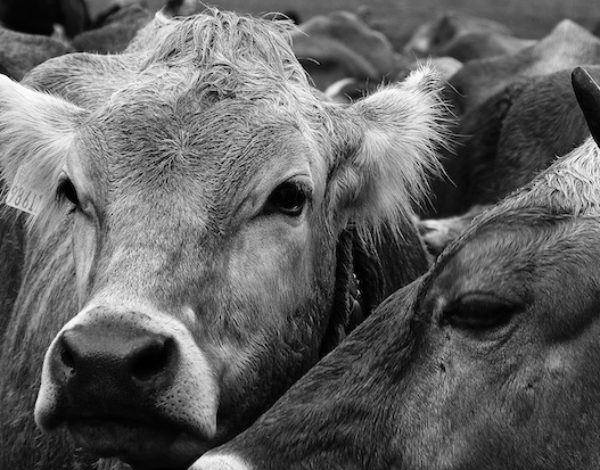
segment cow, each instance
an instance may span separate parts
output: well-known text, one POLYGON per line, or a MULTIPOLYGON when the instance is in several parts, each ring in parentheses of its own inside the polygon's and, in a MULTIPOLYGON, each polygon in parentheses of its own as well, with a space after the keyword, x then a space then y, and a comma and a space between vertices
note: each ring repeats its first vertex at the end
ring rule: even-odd
MULTIPOLYGON (((572 89, 569 70, 564 70, 543 76, 521 78, 464 116, 457 132, 461 136, 455 144, 456 157, 451 157, 444 162, 448 180, 437 179, 432 197, 437 217, 432 219, 426 218, 417 222, 422 237, 430 253, 436 255, 468 226, 473 218, 488 207, 529 182, 540 172, 552 164, 558 155, 563 155, 582 144, 589 136, 589 130, 572 89)), ((587 66, 587 71, 596 81, 600 81, 600 66, 587 66)))
MULTIPOLYGON (((438 179, 433 186, 433 203, 436 217, 448 217, 463 213, 473 206, 494 204, 507 195, 530 181, 536 174, 550 165, 558 155, 563 155, 580 145, 589 135, 589 131, 572 90, 569 70, 562 70, 547 75, 521 78, 463 116, 456 132, 455 156, 449 156, 444 163, 449 180, 438 179)), ((595 79, 600 80, 600 66, 588 66, 588 71, 595 79)))
POLYGON ((0 467, 21 470, 35 468, 119 468, 113 457, 138 468, 185 468, 208 449, 227 440, 246 428, 323 355, 335 347, 387 295, 427 270, 428 259, 411 220, 413 204, 425 193, 426 173, 437 168, 436 148, 445 142, 445 112, 435 74, 424 69, 353 104, 341 105, 324 101, 292 53, 290 23, 262 20, 208 8, 201 16, 170 19, 159 13, 121 55, 68 54, 38 66, 19 84, 0 76, 0 165, 12 205, 35 213, 22 223, 28 223, 21 283, 0 348, 0 443, 0 467), (386 268, 398 273, 385 280, 386 268))
POLYGON ((118 8, 112 7, 98 19, 93 28, 82 32, 73 38, 73 46, 77 51, 84 52, 102 53, 105 54, 122 52, 127 47, 138 31, 149 23, 153 18, 154 14, 141 3, 131 3, 118 8))
POLYGON ((332 84, 341 79, 352 78, 361 83, 369 83, 378 84, 387 77, 391 79, 397 70, 397 57, 388 39, 381 33, 372 29, 355 14, 347 11, 336 11, 325 15, 316 16, 301 24, 299 30, 293 34, 293 48, 298 59, 308 73, 317 88, 324 91, 332 84))
POLYGON ((585 64, 597 64, 600 60, 600 39, 591 34, 588 30, 569 20, 563 20, 546 36, 531 46, 523 49, 515 54, 471 61, 467 63, 451 78, 449 90, 455 90, 452 100, 456 114, 461 115, 473 109, 487 99, 495 95, 508 85, 523 77, 527 77, 543 75, 585 64))
POLYGON ((438 56, 452 57, 462 62, 488 58, 505 55, 512 55, 527 47, 531 47, 537 42, 536 40, 522 39, 514 36, 490 32, 485 33, 481 32, 476 32, 463 35, 457 38, 444 47, 440 49, 438 56))
POLYGON ((489 205, 482 205, 476 204, 468 210, 460 215, 443 218, 421 219, 416 216, 415 223, 418 228, 420 235, 430 254, 434 257, 439 256, 448 245, 455 239, 472 223, 475 218, 490 207, 489 205))
MULTIPOLYGON (((90 28, 73 38, 73 46, 77 51, 110 54, 123 52, 129 45, 132 40, 140 30, 153 20, 154 14, 148 7, 145 1, 123 1, 112 3, 106 10, 98 14, 90 28)), ((198 0, 168 0, 161 11, 167 17, 182 16, 191 16, 199 13, 205 8, 198 0)))
MULTIPOLYGON (((399 58, 397 63, 398 71, 394 77, 385 81, 390 82, 403 80, 412 72, 421 68, 426 64, 430 68, 434 69, 441 82, 445 83, 462 67, 462 63, 455 59, 450 57, 438 57, 425 60, 419 60, 402 63, 403 58, 399 58)), ((327 98, 334 101, 342 103, 349 102, 359 99, 376 90, 383 83, 371 82, 362 82, 354 78, 346 77, 328 86, 324 93, 327 98)))
MULTIPOLYGON (((459 239, 450 245, 427 274, 391 296, 347 340, 318 364, 249 429, 221 447, 206 453, 190 470, 221 470, 341 468, 348 469, 530 469, 534 468, 595 469, 600 461, 600 290, 600 240, 597 235, 600 228, 600 149, 591 137, 524 188, 479 217, 459 239)), ((574 74, 575 88, 597 143, 600 139, 600 90, 580 68, 574 74)))
POLYGON ((498 22, 484 18, 475 17, 461 12, 451 10, 445 12, 435 19, 421 26, 417 30, 406 44, 403 50, 406 55, 418 57, 438 56, 445 55, 443 51, 449 47, 455 41, 466 35, 479 33, 484 34, 495 34, 510 37, 512 33, 509 28, 498 22))
POLYGON ((435 69, 444 83, 449 81, 453 75, 457 73, 462 68, 463 64, 459 61, 451 57, 436 57, 434 58, 430 58, 426 60, 418 59, 408 64, 400 71, 396 77, 396 79, 401 79, 406 77, 413 71, 418 69, 426 64, 430 67, 435 69))
POLYGON ((29 34, 49 36, 53 34, 55 24, 62 25, 68 37, 72 37, 89 27, 90 19, 85 0, 3 0, 0 4, 0 23, 7 28, 29 34))
MULTIPOLYGON (((512 56, 466 63, 451 79, 445 93, 461 120, 455 131, 459 137, 456 152, 443 160, 448 179, 435 178, 432 182, 433 206, 422 213, 422 217, 449 217, 461 214, 478 204, 492 204, 530 180, 535 174, 549 165, 554 157, 566 153, 582 143, 588 132, 570 86, 568 69, 578 65, 600 63, 600 40, 575 23, 565 20, 535 46, 512 56)), ((595 68, 591 66, 590 73, 595 74, 595 68)))
POLYGON ((27 72, 36 66, 47 60, 73 51, 73 48, 63 42, 57 40, 46 36, 29 34, 17 32, 0 26, 0 72, 4 75, 8 76, 16 80, 21 80, 27 72))
POLYGON ((16 218, 6 210, 0 209, 0 261, 0 278, 2 281, 0 284, 0 341, 2 340, 5 331, 9 322, 9 317, 20 287, 22 276, 22 271, 24 264, 24 251, 25 253, 24 240, 25 236, 22 220, 16 218))

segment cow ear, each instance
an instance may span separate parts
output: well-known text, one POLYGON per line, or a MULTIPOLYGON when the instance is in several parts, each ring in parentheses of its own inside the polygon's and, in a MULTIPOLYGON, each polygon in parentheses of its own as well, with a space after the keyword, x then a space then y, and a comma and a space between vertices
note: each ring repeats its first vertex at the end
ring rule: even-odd
POLYGON ((440 84, 434 72, 428 69, 421 69, 412 73, 404 82, 383 88, 348 108, 351 114, 350 120, 355 126, 339 133, 346 146, 345 157, 334 172, 332 178, 332 202, 335 206, 335 213, 342 214, 341 228, 351 221, 361 234, 378 233, 382 226, 401 227, 403 220, 412 215, 414 206, 422 201, 427 192, 429 173, 441 171, 437 151, 447 143, 448 112, 439 95, 440 84))
POLYGON ((59 98, 41 92, 35 91, 17 83, 4 76, 0 76, 0 175, 4 183, 10 188, 18 180, 18 184, 27 188, 32 188, 46 200, 40 206, 53 200, 55 187, 60 171, 65 167, 66 157, 71 150, 75 134, 76 124, 85 111, 59 98))
POLYGON ((579 105, 584 115, 592 136, 600 147, 600 87, 586 70, 581 67, 577 67, 573 71, 571 76, 573 89, 579 105))

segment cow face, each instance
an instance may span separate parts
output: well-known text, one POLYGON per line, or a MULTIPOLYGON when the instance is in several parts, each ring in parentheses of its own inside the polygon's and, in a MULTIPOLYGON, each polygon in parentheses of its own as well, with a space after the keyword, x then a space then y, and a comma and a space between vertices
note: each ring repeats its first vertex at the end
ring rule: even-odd
POLYGON ((590 450, 596 448, 600 423, 598 403, 598 308, 600 301, 598 257, 600 253, 597 216, 576 220, 568 216, 549 215, 546 211, 535 208, 522 215, 509 211, 486 220, 443 260, 429 286, 425 289, 416 315, 430 319, 417 355, 423 355, 415 372, 405 379, 409 392, 401 407, 406 417, 406 443, 402 453, 408 468, 417 467, 417 462, 428 461, 428 468, 438 468, 451 461, 450 468, 461 468, 476 461, 478 468, 530 468, 545 462, 556 468, 585 468, 598 456, 590 450), (436 426, 424 425, 423 415, 436 426))
POLYGON ((193 470, 304 468, 416 469, 503 468, 595 468, 599 462, 600 399, 599 325, 600 283, 598 225, 598 162, 600 151, 591 139, 520 192, 479 217, 461 238, 450 245, 429 273, 387 299, 373 315, 333 352, 312 369, 279 402, 244 433, 198 460, 193 470))
POLYGON ((423 71, 348 108, 325 105, 311 89, 284 36, 284 25, 217 12, 185 20, 164 22, 155 45, 140 52, 142 67, 118 78, 123 82, 102 101, 85 108, 85 93, 78 98, 81 106, 20 86, 6 79, 0 81, 0 97, 3 175, 7 182, 35 189, 43 198, 41 213, 32 220, 33 244, 66 227, 71 241, 79 307, 48 348, 35 412, 37 424, 48 431, 65 425, 79 445, 101 456, 115 456, 146 468, 182 467, 210 447, 244 428, 317 359, 333 300, 336 240, 340 232, 351 222, 366 240, 384 223, 393 224, 407 215, 413 197, 422 191, 423 171, 434 163, 433 149, 439 140, 439 106, 430 75, 423 71))

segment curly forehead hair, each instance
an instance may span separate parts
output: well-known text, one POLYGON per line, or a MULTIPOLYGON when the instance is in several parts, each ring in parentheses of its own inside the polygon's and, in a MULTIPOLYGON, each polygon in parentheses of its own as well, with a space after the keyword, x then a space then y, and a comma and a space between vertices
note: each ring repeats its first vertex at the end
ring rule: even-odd
POLYGON ((253 95, 262 95, 265 89, 280 91, 284 85, 296 84, 303 88, 308 86, 307 74, 298 62, 291 47, 291 33, 295 27, 290 21, 274 21, 252 17, 240 16, 232 12, 223 12, 209 7, 199 15, 183 18, 167 18, 159 12, 153 22, 140 32, 127 50, 135 52, 145 48, 150 36, 152 44, 141 70, 158 65, 192 67, 197 74, 194 82, 225 96, 236 94, 252 99, 253 95))

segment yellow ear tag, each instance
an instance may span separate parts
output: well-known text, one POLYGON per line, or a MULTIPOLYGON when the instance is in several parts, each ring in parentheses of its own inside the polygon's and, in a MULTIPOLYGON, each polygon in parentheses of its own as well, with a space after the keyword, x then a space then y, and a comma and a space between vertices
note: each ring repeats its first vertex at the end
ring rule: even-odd
POLYGON ((24 178, 21 177, 21 172, 22 168, 20 168, 15 177, 9 191, 8 192, 5 203, 9 206, 33 215, 37 215, 39 214, 43 197, 42 193, 38 192, 33 188, 27 185, 24 178))

